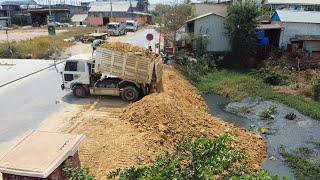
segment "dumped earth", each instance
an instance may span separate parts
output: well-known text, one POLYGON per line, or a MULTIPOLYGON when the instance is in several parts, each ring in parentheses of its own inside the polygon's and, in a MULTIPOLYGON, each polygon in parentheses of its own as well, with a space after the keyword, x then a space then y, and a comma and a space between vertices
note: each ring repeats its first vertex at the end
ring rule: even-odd
MULTIPOLYGON (((164 67, 162 82, 162 91, 148 95, 139 101, 128 105, 123 102, 113 98, 101 98, 89 108, 85 109, 77 116, 71 119, 73 126, 67 132, 84 134, 87 138, 79 152, 80 158, 83 166, 88 166, 98 179, 105 178, 109 172, 117 170, 119 168, 124 168, 136 165, 145 165, 153 162, 156 156, 167 151, 172 151, 177 144, 185 138, 190 138, 202 136, 213 139, 221 135, 231 134, 236 137, 235 141, 231 144, 231 148, 244 153, 247 157, 243 162, 246 166, 247 172, 253 172, 259 170, 265 158, 265 154, 268 146, 261 136, 236 127, 211 116, 208 111, 208 108, 202 96, 198 93, 197 89, 193 86, 177 71, 170 67, 164 67)), ((127 52, 152 59, 157 58, 157 55, 146 49, 119 42, 114 43, 105 43, 100 47, 118 51, 127 52)))
POLYGON ((126 43, 118 42, 108 42, 104 44, 103 44, 99 47, 104 48, 111 50, 118 51, 122 52, 131 53, 135 55, 137 55, 145 57, 152 59, 156 59, 158 56, 157 54, 152 52, 149 50, 145 48, 143 48, 126 43))
POLYGON ((247 156, 246 164, 248 172, 252 172, 260 169, 260 165, 264 161, 267 145, 265 141, 258 135, 239 128, 215 118, 208 114, 207 107, 202 97, 194 87, 181 75, 175 70, 165 66, 163 80, 163 92, 159 93, 154 93, 145 97, 139 101, 129 105, 124 104, 114 105, 120 102, 112 98, 102 99, 89 110, 84 110, 82 114, 71 121, 76 122, 80 122, 72 128, 69 132, 85 134, 87 138, 79 152, 80 158, 83 166, 88 166, 98 179, 105 178, 110 171, 135 165, 144 165, 153 162, 156 156, 165 152, 173 150, 174 146, 183 138, 203 136, 210 138, 214 138, 227 133, 233 134, 237 137, 231 147, 238 151, 244 152, 247 156))

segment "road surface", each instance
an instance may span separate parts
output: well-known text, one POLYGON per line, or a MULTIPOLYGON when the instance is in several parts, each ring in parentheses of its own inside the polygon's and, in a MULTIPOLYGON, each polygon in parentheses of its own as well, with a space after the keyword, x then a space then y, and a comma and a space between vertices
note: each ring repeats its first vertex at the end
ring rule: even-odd
MULTIPOLYGON (((51 68, 1 88, 0 89, 0 149, 1 145, 18 137, 30 130, 36 129, 45 119, 59 111, 61 111, 61 108, 65 108, 62 104, 70 103, 71 104, 83 104, 87 101, 92 101, 92 98, 87 98, 90 100, 76 99, 68 92, 60 90, 61 79, 61 75, 57 72, 55 68, 51 68)), ((144 47, 148 46, 148 42, 145 37, 147 33, 157 33, 151 29, 146 29, 122 38, 125 42, 130 43, 144 47)), ((60 72, 63 65, 58 65, 58 68, 60 72)), ((74 52, 80 53, 79 48, 74 52)), ((82 47, 80 44, 76 46, 82 47)))

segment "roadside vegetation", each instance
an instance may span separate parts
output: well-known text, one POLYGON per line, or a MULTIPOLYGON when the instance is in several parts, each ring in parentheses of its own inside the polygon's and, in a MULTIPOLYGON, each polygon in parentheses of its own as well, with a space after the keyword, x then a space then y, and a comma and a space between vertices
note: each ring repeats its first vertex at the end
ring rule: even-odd
MULTIPOLYGON (((33 38, 35 39, 26 40, 15 42, 10 42, 9 45, 6 43, 0 43, 0 58, 20 58, 27 59, 31 58, 35 59, 48 58, 53 54, 52 41, 51 37, 48 35, 49 36, 44 36, 33 38)), ((73 43, 69 41, 64 41, 64 39, 68 39, 77 36, 87 34, 93 32, 94 32, 94 28, 73 28, 75 29, 71 29, 66 32, 60 33, 56 35, 55 43, 57 48, 57 51, 62 51, 71 46, 73 43)))
POLYGON ((297 152, 293 153, 290 153, 286 151, 283 147, 280 147, 280 152, 283 157, 289 165, 290 167, 294 169, 294 173, 298 180, 299 179, 320 179, 320 163, 318 162, 312 162, 308 160, 307 161, 308 156, 312 155, 314 152, 310 149, 306 147, 302 147, 297 149, 297 152))
POLYGON ((203 137, 192 139, 186 139, 176 146, 176 150, 173 152, 168 152, 162 155, 158 156, 153 164, 146 166, 136 166, 125 169, 119 169, 113 172, 109 173, 108 178, 117 178, 125 180, 134 179, 223 179, 227 178, 232 179, 279 179, 275 176, 272 176, 265 171, 260 171, 246 176, 244 170, 245 167, 239 162, 245 158, 244 155, 231 149, 229 146, 235 137, 230 135, 225 135, 216 138, 215 140, 209 140, 203 137))

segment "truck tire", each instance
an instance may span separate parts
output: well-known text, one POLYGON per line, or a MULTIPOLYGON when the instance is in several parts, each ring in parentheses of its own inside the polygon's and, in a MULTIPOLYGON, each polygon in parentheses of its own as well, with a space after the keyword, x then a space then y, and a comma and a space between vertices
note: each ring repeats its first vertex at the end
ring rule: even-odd
POLYGON ((125 101, 130 102, 134 102, 138 100, 139 98, 139 92, 136 87, 132 86, 128 86, 124 88, 123 89, 121 94, 121 98, 125 101))
POLYGON ((73 88, 73 92, 74 96, 78 97, 79 98, 84 98, 86 96, 86 92, 84 88, 81 86, 76 86, 73 88))

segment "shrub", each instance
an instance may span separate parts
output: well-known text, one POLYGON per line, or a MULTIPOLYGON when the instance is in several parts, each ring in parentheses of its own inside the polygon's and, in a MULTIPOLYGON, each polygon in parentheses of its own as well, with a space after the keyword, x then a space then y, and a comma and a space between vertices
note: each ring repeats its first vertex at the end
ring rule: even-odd
POLYGON ((78 168, 70 167, 68 160, 64 164, 63 172, 64 172, 67 178, 67 179, 72 180, 95 180, 95 178, 93 174, 92 175, 88 168, 84 168, 76 167, 78 168))
POLYGON ((138 167, 133 167, 121 170, 121 168, 113 172, 109 173, 108 178, 117 178, 126 180, 135 179, 209 179, 217 178, 222 179, 237 179, 261 177, 263 179, 274 178, 264 171, 246 176, 243 176, 244 172, 243 171, 244 166, 238 162, 246 157, 242 154, 230 149, 229 146, 234 137, 230 135, 225 135, 219 137, 214 140, 209 140, 203 137, 192 139, 187 139, 181 142, 176 148, 175 152, 171 153, 166 153, 163 155, 157 157, 154 163, 148 166, 138 167))
POLYGON ((311 81, 312 88, 314 95, 314 99, 318 101, 320 97, 320 78, 316 78, 311 81))
POLYGON ((250 75, 256 78, 260 78, 261 79, 267 84, 273 85, 273 86, 285 84, 286 83, 285 81, 286 77, 283 75, 273 70, 261 68, 261 69, 253 71, 249 73, 250 75))
POLYGON ((273 105, 272 105, 265 110, 260 113, 259 116, 261 120, 274 120, 274 115, 276 112, 277 107, 273 105))

